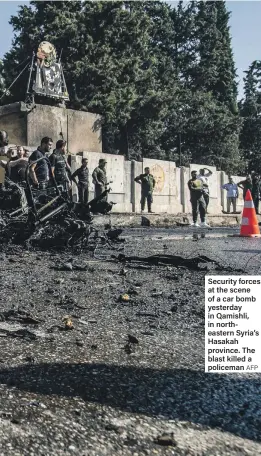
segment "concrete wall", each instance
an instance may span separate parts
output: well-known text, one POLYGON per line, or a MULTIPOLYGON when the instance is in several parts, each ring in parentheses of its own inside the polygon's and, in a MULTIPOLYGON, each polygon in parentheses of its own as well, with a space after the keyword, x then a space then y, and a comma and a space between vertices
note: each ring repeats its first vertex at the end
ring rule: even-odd
MULTIPOLYGON (((153 197, 154 202, 152 208, 154 212, 159 213, 177 214, 182 213, 191 213, 190 194, 187 183, 191 175, 191 169, 200 170, 204 165, 191 164, 189 168, 177 168, 174 162, 170 162, 150 159, 144 159, 144 162, 126 161, 123 156, 87 152, 80 154, 89 159, 90 179, 90 196, 94 196, 94 188, 91 176, 92 172, 97 165, 100 158, 106 158, 107 162, 107 175, 108 179, 114 182, 110 185, 112 190, 109 196, 109 200, 118 203, 113 207, 113 212, 140 212, 140 203, 141 191, 140 186, 134 182, 134 178, 144 172, 144 168, 149 166, 152 174, 154 175, 156 181, 156 185, 153 197)), ((226 191, 221 188, 223 184, 228 182, 228 176, 222 171, 218 171, 213 167, 209 167, 213 174, 209 179, 210 196, 209 213, 211 215, 219 214, 227 210, 226 199, 226 191)), ((81 163, 82 156, 77 155, 72 158, 72 167, 74 171, 81 163)), ((239 197, 237 207, 238 211, 242 211, 243 203, 242 190, 239 189, 239 197)), ((234 181, 237 182, 245 178, 234 175, 234 181)), ((75 186, 75 199, 77 199, 77 190, 75 186)))
MULTIPOLYGON (((140 203, 141 191, 140 186, 134 182, 134 178, 144 172, 144 168, 148 166, 154 176, 156 181, 156 185, 153 197, 153 211, 157 213, 166 213, 170 214, 187 213, 191 213, 190 194, 187 183, 190 178, 192 169, 199 170, 204 165, 191 164, 189 168, 177 168, 174 162, 170 162, 150 159, 144 159, 144 162, 126 161, 123 156, 88 152, 84 152, 80 155, 72 156, 72 169, 74 170, 81 165, 82 156, 88 158, 90 173, 90 197, 94 196, 94 187, 91 176, 92 172, 97 165, 100 158, 106 158, 107 162, 107 174, 108 180, 114 181, 110 186, 112 190, 109 196, 109 200, 118 203, 113 207, 113 212, 140 212, 140 203)), ((213 167, 209 167, 213 174, 209 179, 210 194, 209 215, 219 214, 227 209, 226 202, 226 191, 221 189, 221 185, 228 182, 228 177, 223 171, 218 171, 213 167)), ((238 210, 239 212, 243 207, 242 191, 239 189, 238 210)), ((77 189, 75 185, 74 190, 74 199, 77 200, 77 189)), ((243 177, 234 176, 235 182, 239 182, 243 177)))
MULTIPOLYGON (((117 204, 113 208, 113 212, 126 213, 140 212, 140 204, 141 190, 140 185, 134 182, 134 178, 143 173, 146 166, 150 167, 151 172, 154 176, 156 181, 156 185, 153 197, 153 212, 158 213, 174 214, 191 213, 190 193, 187 184, 191 174, 191 169, 199 170, 204 165, 197 165, 193 164, 188 168, 177 168, 174 162, 170 162, 150 159, 144 159, 144 162, 126 161, 123 156, 85 151, 71 157, 72 172, 81 166, 82 157, 88 158, 88 164, 90 172, 89 186, 90 192, 90 199, 94 197, 94 186, 92 180, 92 172, 98 164, 100 158, 105 158, 107 162, 107 175, 108 181, 113 181, 110 185, 111 189, 109 196, 109 200, 117 204)), ((220 187, 224 184, 228 182, 228 176, 222 171, 218 171, 213 167, 209 167, 213 173, 209 179, 210 195, 209 215, 217 215, 227 210, 226 198, 227 192, 220 187)), ((237 210, 241 211, 244 205, 241 188, 239 191, 239 197, 237 203, 237 210)), ((78 197, 77 186, 73 183, 73 200, 77 201, 78 197)), ((245 178, 241 176, 233 176, 236 183, 245 178)), ((37 145, 26 147, 32 151, 36 149, 37 145)))
MULTIPOLYGON (((88 159, 88 165, 90 172, 89 182, 90 198, 94 198, 94 185, 92 181, 92 171, 98 166, 99 158, 106 158, 107 162, 107 175, 108 181, 113 181, 110 185, 111 191, 109 195, 109 201, 113 201, 116 205, 113 209, 117 212, 132 212, 132 204, 131 191, 132 179, 131 170, 132 166, 131 162, 125 161, 124 156, 89 152, 84 151, 81 155, 73 156, 71 164, 73 172, 81 165, 82 156, 88 159)), ((76 199, 77 193, 76 187, 73 185, 73 191, 74 199, 76 199)))
POLYGON ((42 105, 36 105, 35 109, 28 113, 27 122, 27 145, 31 146, 35 144, 39 144, 42 137, 47 136, 52 137, 55 142, 61 138, 61 132, 68 143, 68 149, 71 154, 75 154, 83 150, 87 150, 91 152, 102 152, 101 132, 101 128, 99 124, 100 117, 94 114, 86 112, 70 110, 65 108, 53 107, 42 105))
POLYGON ((61 132, 68 143, 68 149, 71 154, 75 154, 85 150, 92 152, 102 152, 102 148, 100 116, 88 112, 76 111, 64 108, 36 104, 30 110, 24 103, 20 102, 0 107, 0 130, 4 130, 8 131, 10 143, 19 144, 25 144, 30 147, 40 144, 41 139, 46 136, 52 137, 55 143, 61 136, 61 132))
POLYGON ((4 130, 8 132, 9 138, 9 143, 18 145, 27 144, 27 123, 26 118, 24 114, 19 112, 14 112, 6 115, 0 118, 0 130, 4 130))
MULTIPOLYGON (((58 138, 61 132, 68 141, 68 149, 72 157, 72 171, 81 166, 82 156, 87 157, 89 161, 90 177, 90 197, 94 196, 94 188, 91 175, 94 169, 98 164, 100 158, 107 158, 107 179, 113 181, 110 185, 111 189, 109 200, 117 203, 113 208, 114 212, 128 213, 133 212, 140 212, 140 202, 141 192, 140 185, 134 182, 134 178, 144 172, 144 168, 148 166, 157 181, 153 197, 154 201, 152 208, 154 212, 172 214, 191 213, 190 195, 187 184, 193 169, 198 170, 205 165, 192 164, 187 168, 177 168, 174 162, 163 161, 145 158, 143 162, 127 161, 120 155, 102 154, 101 131, 99 122, 100 118, 94 114, 41 105, 37 105, 29 112, 24 103, 15 103, 0 107, 0 129, 8 130, 10 143, 23 145, 31 151, 35 150, 44 136, 51 136, 55 142, 58 138)), ((222 184, 228 182, 228 176, 222 171, 218 171, 213 167, 209 167, 213 174, 209 179, 210 195, 209 213, 214 215, 226 210, 226 191, 221 189, 222 184)), ((238 211, 243 208, 242 190, 239 190, 238 211)), ((77 202, 77 187, 73 183, 73 198, 77 202)), ((239 182, 243 177, 234 176, 235 182, 239 182)))

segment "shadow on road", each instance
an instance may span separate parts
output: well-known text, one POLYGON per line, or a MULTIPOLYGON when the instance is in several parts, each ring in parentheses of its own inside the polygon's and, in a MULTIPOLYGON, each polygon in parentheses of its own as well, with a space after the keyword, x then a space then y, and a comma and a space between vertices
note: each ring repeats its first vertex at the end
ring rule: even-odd
POLYGON ((80 396, 86 401, 110 406, 125 411, 153 416, 161 415, 169 419, 185 420, 212 427, 216 427, 242 437, 260 441, 261 413, 261 380, 256 378, 237 378, 230 376, 211 374, 206 374, 186 369, 158 370, 128 366, 119 366, 100 364, 56 364, 42 364, 8 369, 0 371, 0 383, 14 386, 20 390, 28 391, 43 395, 53 395, 69 397, 80 396))
POLYGON ((261 249, 257 250, 249 249, 226 249, 221 251, 226 252, 232 252, 247 253, 260 254, 261 256, 261 249))

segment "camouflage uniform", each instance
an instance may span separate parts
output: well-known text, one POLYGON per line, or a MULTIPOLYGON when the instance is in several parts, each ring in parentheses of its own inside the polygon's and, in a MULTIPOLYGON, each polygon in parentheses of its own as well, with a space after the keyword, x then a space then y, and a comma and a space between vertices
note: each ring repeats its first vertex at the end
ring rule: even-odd
MULTIPOLYGON (((101 195, 107 188, 107 177, 106 173, 105 164, 107 163, 104 159, 100 159, 102 160, 99 160, 99 166, 95 168, 92 174, 93 182, 95 186, 95 198, 101 195)), ((108 198, 106 197, 105 196, 104 200, 108 198)))

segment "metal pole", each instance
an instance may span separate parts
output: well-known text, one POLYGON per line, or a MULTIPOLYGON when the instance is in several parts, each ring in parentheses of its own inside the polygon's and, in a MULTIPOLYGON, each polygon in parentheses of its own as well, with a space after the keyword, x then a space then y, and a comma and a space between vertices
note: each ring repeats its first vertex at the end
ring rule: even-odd
POLYGON ((26 95, 27 94, 28 96, 29 92, 31 79, 33 64, 34 56, 35 55, 33 51, 32 57, 30 70, 28 82, 26 95))
POLYGON ((69 115, 67 111, 67 152, 69 155, 69 115))
POLYGON ((178 137, 178 141, 179 157, 179 164, 180 168, 182 166, 182 162, 181 149, 181 135, 179 132, 178 137))
POLYGON ((127 160, 129 160, 129 147, 128 134, 127 123, 126 126, 126 150, 127 160))

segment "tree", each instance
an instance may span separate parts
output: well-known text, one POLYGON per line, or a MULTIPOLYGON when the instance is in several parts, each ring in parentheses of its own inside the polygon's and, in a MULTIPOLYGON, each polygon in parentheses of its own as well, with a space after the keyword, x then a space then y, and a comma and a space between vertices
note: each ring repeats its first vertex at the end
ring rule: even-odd
POLYGON ((6 87, 3 71, 4 70, 4 66, 2 61, 0 58, 0 96, 1 98, 4 94, 6 87))
MULTIPOLYGON (((168 35, 171 31, 170 8, 161 2, 31 2, 31 6, 22 7, 17 17, 12 17, 11 22, 16 34, 12 49, 4 58, 6 73, 9 80, 15 77, 13 62, 20 62, 33 52, 39 42, 45 39, 52 42, 60 52, 63 48, 64 71, 71 100, 71 107, 99 113, 103 116, 103 132, 105 151, 112 152, 118 150, 125 154, 129 148, 147 154, 153 153, 154 144, 159 140, 164 123, 165 104, 168 91, 173 87, 173 65, 167 46, 168 35)), ((26 74, 14 88, 8 101, 21 99, 22 95, 20 87, 26 87, 26 74)))
POLYGON ((246 76, 244 79, 244 99, 240 104, 240 109, 243 120, 243 125, 240 136, 240 147, 243 155, 248 164, 248 171, 254 170, 260 172, 261 172, 261 61, 254 61, 246 72, 246 76))
MULTIPOLYGON (((104 151, 136 157, 143 156, 172 159, 177 157, 180 136, 185 160, 205 160, 218 154, 228 161, 237 160, 237 140, 239 121, 231 106, 236 94, 235 76, 228 24, 228 15, 224 2, 191 2, 185 6, 180 2, 176 10, 160 1, 123 2, 83 1, 62 1, 58 2, 44 1, 21 7, 17 16, 10 19, 16 34, 11 51, 6 54, 4 60, 4 73, 8 86, 17 75, 16 65, 26 64, 42 39, 51 41, 62 56, 65 76, 71 100, 70 108, 81 109, 101 114, 102 118, 104 151)), ((12 87, 11 94, 4 103, 23 99, 28 76, 25 72, 18 83, 12 87)))
POLYGON ((236 100, 237 94, 236 73, 231 44, 231 40, 228 22, 229 22, 230 13, 228 12, 224 1, 214 2, 216 1, 200 1, 198 4, 198 9, 195 20, 195 32, 198 38, 198 53, 199 59, 194 75, 194 83, 196 88, 212 93, 215 99, 228 105, 233 111, 236 100))

